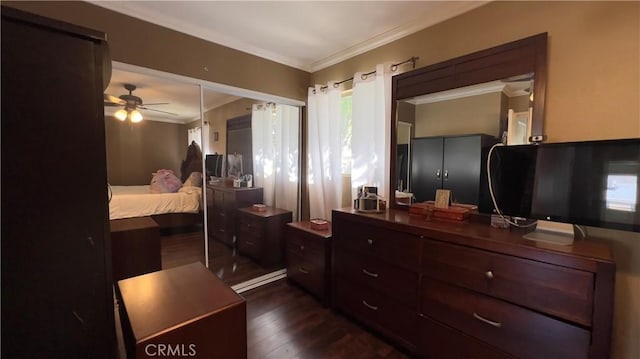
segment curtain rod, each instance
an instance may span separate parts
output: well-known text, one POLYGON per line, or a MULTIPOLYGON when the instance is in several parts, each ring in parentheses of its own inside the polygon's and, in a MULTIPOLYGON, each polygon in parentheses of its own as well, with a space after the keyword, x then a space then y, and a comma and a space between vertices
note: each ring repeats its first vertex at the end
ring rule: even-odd
MULTIPOLYGON (((413 56, 408 59, 404 61, 394 64, 393 63, 390 67, 391 71, 396 71, 398 67, 399 66, 408 63, 412 63, 412 66, 415 70, 415 64, 418 59, 419 61, 419 56, 413 56)), ((341 81, 335 82, 333 85, 334 88, 337 88, 342 84, 349 81, 353 81, 354 77, 350 77, 341 81)), ((362 80, 366 80, 368 76, 376 73, 376 69, 372 71, 368 72, 361 75, 362 80)), ((326 84, 325 86, 321 86, 320 89, 323 90, 327 89, 328 87, 326 84)))

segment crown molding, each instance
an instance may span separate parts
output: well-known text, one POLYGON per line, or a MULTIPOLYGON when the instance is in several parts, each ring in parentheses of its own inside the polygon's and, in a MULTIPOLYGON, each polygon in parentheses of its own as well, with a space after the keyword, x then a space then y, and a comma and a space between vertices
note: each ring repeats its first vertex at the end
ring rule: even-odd
POLYGON ((449 100, 473 96, 490 93, 501 92, 505 89, 505 84, 498 81, 494 82, 469 86, 462 88, 453 89, 425 95, 404 101, 412 104, 417 105, 449 100))
POLYGON ((143 11, 136 7, 136 2, 120 1, 100 1, 90 0, 89 2, 97 6, 180 32, 243 52, 308 72, 315 72, 394 41, 484 5, 491 1, 455 1, 447 2, 447 7, 438 7, 429 12, 428 16, 424 15, 413 21, 381 34, 359 44, 353 46, 317 61, 307 62, 243 42, 221 33, 212 31, 201 27, 175 20, 170 16, 143 11), (455 3, 455 7, 450 6, 455 3))
POLYGON ((318 61, 309 64, 310 72, 315 72, 336 64, 361 54, 392 42, 459 15, 486 4, 491 1, 459 1, 461 2, 448 2, 448 5, 455 3, 457 6, 453 8, 448 6, 443 8, 437 8, 430 12, 428 16, 424 16, 406 24, 381 34, 361 43, 318 61))

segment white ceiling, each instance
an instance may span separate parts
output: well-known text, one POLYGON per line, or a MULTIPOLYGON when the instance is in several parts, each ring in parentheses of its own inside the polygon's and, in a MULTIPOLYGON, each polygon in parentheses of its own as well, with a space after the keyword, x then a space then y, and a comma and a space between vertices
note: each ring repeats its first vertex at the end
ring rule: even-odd
MULTIPOLYGON (((199 86, 171 80, 157 76, 118 69, 113 69, 110 83, 104 93, 117 97, 129 93, 124 87, 125 83, 132 84, 138 87, 131 93, 141 98, 144 106, 152 110, 140 109, 145 119, 164 122, 181 123, 187 123, 200 118, 200 91, 199 86), (174 113, 174 115, 153 111, 152 109, 174 113), (169 103, 160 105, 144 105, 153 103, 169 103)), ((203 99, 204 112, 238 99, 239 97, 212 91, 205 89, 203 99)), ((105 115, 110 116, 124 106, 105 106, 105 115)))
POLYGON ((403 37, 487 3, 489 1, 90 1, 99 6, 258 56, 310 72, 316 71, 403 37))
MULTIPOLYGON (((482 5, 489 1, 90 1, 99 6, 245 52, 310 72, 316 71, 388 43, 482 5)), ((147 107, 178 114, 168 115, 155 111, 141 110, 145 119, 179 123, 186 123, 199 118, 199 90, 197 86, 169 80, 152 75, 114 69, 111 82, 105 93, 116 96, 128 93, 123 87, 126 82, 138 86, 133 94, 142 98, 144 103, 170 102, 166 105, 156 105, 147 107)), ((205 111, 240 98, 234 96, 208 91, 204 95, 205 111)), ((105 115, 112 115, 119 107, 106 106, 105 115)))

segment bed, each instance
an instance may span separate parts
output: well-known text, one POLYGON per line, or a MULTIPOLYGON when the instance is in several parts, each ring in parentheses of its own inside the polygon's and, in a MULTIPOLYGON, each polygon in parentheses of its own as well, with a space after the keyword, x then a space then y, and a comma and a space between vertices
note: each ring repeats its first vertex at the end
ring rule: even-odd
POLYGON ((150 193, 150 185, 140 185, 136 186, 111 186, 111 198, 109 204, 109 220, 128 218, 150 216, 157 222, 161 229, 187 226, 202 223, 202 188, 193 186, 184 186, 174 193, 150 193))

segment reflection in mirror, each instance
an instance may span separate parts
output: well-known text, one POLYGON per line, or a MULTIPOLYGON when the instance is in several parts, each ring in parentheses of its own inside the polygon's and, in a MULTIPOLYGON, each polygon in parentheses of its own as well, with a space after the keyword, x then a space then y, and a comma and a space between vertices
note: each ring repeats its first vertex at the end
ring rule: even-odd
POLYGON ((401 157, 405 150, 402 143, 405 137, 403 122, 412 124, 411 140, 409 144, 410 162, 408 169, 408 186, 401 182, 406 178, 400 162, 392 162, 390 166, 391 197, 390 202, 392 207, 404 207, 412 201, 434 200, 436 189, 450 190, 453 201, 482 207, 488 199, 486 177, 486 156, 490 147, 499 142, 510 145, 544 141, 543 122, 546 81, 546 62, 547 32, 536 35, 472 53, 397 75, 392 78, 392 110, 395 114, 391 126, 391 155, 401 157))
POLYGON ((192 122, 199 118, 200 98, 198 86, 178 82, 139 72, 126 70, 114 64, 112 79, 105 93, 105 121, 107 168, 111 194, 109 208, 111 227, 131 232, 126 236, 113 236, 112 247, 114 280, 195 262, 205 263, 203 223, 202 168, 202 157, 200 132, 194 132, 192 122), (143 118, 137 122, 130 114, 136 110, 143 118), (120 117, 117 111, 124 112, 125 116, 120 117))
POLYGON ((436 188, 451 189, 453 198, 460 200, 465 204, 478 205, 480 201, 479 180, 482 165, 480 158, 482 147, 500 141, 510 144, 528 143, 532 110, 533 86, 533 74, 525 74, 505 79, 419 96, 399 101, 397 105, 398 126, 397 131, 397 202, 407 203, 406 198, 412 198, 417 201, 434 200, 436 188), (471 142, 454 147, 454 142, 473 141, 468 135, 486 135, 479 138, 481 147, 474 149, 471 142), (466 168, 459 168, 458 172, 453 172, 458 166, 454 163, 442 161, 455 153, 456 161, 464 162, 466 168))
MULTIPOLYGON (((262 167, 259 159, 276 143, 267 143, 260 145, 261 138, 254 138, 256 126, 261 128, 264 121, 278 120, 283 108, 294 109, 296 114, 290 119, 297 124, 299 120, 299 110, 294 107, 245 98, 229 97, 215 106, 205 109, 204 117, 208 132, 209 144, 204 154, 206 158, 223 160, 221 176, 210 175, 216 170, 207 167, 208 174, 206 187, 207 209, 207 244, 210 269, 227 284, 236 285, 284 268, 283 249, 283 239, 284 223, 293 221, 297 198, 289 209, 286 203, 277 201, 260 212, 253 210, 253 205, 265 203, 274 195, 272 190, 258 177, 261 173, 273 171, 262 167)), ((220 95, 214 91, 205 88, 203 97, 205 102, 215 103, 211 98, 220 95)), ((299 175, 297 167, 298 151, 291 155, 297 166, 285 168, 295 170, 296 186, 299 175)), ((271 184, 284 188, 288 185, 283 178, 274 178, 271 184)), ((298 141, 298 131, 292 131, 294 143, 298 141)), ((271 134, 271 130, 259 133, 271 134)), ((271 128, 268 123, 265 128, 271 128)), ((288 171, 274 171, 284 173, 288 171)), ((296 193, 295 186, 292 193, 296 193)), ((272 136, 280 138, 284 136, 272 136)))
MULTIPOLYGON (((113 242, 114 267, 136 262, 134 270, 130 270, 127 277, 196 262, 204 263, 227 284, 235 285, 284 268, 282 235, 271 229, 270 223, 279 230, 284 231, 284 223, 292 221, 296 217, 299 153, 297 147, 299 130, 293 129, 287 143, 292 152, 285 153, 292 163, 286 163, 287 184, 278 179, 270 181, 271 187, 285 188, 296 196, 292 201, 282 202, 283 196, 279 194, 275 202, 279 208, 270 208, 265 212, 244 211, 244 215, 235 216, 244 208, 273 199, 276 194, 249 178, 257 172, 253 163, 253 151, 266 152, 252 141, 252 117, 258 110, 260 116, 275 122, 284 114, 288 121, 298 127, 300 116, 298 107, 270 103, 265 107, 265 101, 239 97, 202 87, 191 82, 178 76, 116 63, 110 87, 105 90, 105 108, 108 176, 111 187, 110 215, 112 220, 124 222, 126 230, 141 230, 134 235, 139 241, 113 242), (228 157, 229 152, 242 162, 230 169, 228 157), (129 114, 135 110, 141 112, 142 120, 135 122, 129 114), (262 222, 270 229, 267 233, 259 232, 262 222), (124 110, 123 121, 114 115, 118 110, 124 110), (180 199, 171 205, 169 196, 180 199), (124 84, 136 85, 131 92, 124 84), (160 205, 152 200, 159 198, 164 201, 160 205), (240 226, 244 237, 235 233, 240 226), (235 177, 228 176, 235 171, 235 177)), ((115 275, 115 281, 125 277, 115 275)))

